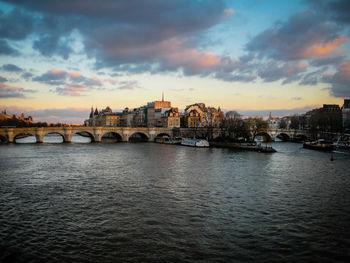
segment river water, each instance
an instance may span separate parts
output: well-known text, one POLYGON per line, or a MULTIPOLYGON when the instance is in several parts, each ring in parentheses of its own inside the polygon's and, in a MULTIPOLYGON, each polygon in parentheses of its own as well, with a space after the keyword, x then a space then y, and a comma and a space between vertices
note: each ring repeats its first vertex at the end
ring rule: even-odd
POLYGON ((350 262, 350 154, 345 152, 334 152, 334 161, 330 161, 330 154, 301 148, 301 144, 285 143, 274 143, 277 153, 269 154, 213 148, 203 149, 148 143, 85 144, 81 143, 63 144, 44 143, 40 144, 0 145, 0 262, 350 262))

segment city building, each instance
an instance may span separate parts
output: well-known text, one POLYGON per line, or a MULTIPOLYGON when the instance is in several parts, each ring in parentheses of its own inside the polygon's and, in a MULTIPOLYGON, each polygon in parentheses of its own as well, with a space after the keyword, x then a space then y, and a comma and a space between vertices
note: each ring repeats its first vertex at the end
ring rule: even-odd
POLYGON ((162 115, 162 127, 167 128, 180 128, 180 115, 178 109, 179 108, 171 108, 162 115))
POLYGON ((194 103, 196 104, 188 105, 185 109, 184 118, 185 118, 184 122, 187 128, 188 127, 219 127, 222 122, 224 118, 224 114, 221 110, 220 107, 217 109, 213 107, 206 107, 204 103, 194 103))
POLYGON ((84 125, 87 126, 111 126, 134 127, 180 127, 180 117, 179 113, 178 108, 171 108, 171 101, 164 101, 164 94, 161 101, 148 102, 147 106, 142 106, 138 108, 130 109, 127 106, 122 112, 114 113, 108 105, 104 110, 98 111, 96 107, 94 111, 92 106, 89 119, 85 120, 84 125))
POLYGON ((96 107, 94 111, 93 107, 92 106, 90 114, 89 119, 85 120, 84 123, 85 126, 113 126, 113 127, 117 126, 121 126, 121 113, 113 113, 110 107, 108 105, 107 107, 99 112, 96 107))
POLYGON ((323 107, 318 110, 321 112, 340 112, 341 110, 339 106, 340 105, 334 104, 323 104, 323 107))
POLYGON ((133 124, 134 115, 133 115, 131 110, 129 113, 129 109, 127 106, 123 111, 121 117, 121 126, 124 127, 131 127, 133 124))
POLYGON ((11 116, 12 115, 7 114, 7 112, 6 110, 2 110, 4 111, 0 112, 0 120, 1 122, 6 124, 6 122, 10 122, 15 123, 17 122, 17 125, 21 125, 20 123, 24 124, 26 126, 34 123, 33 119, 31 116, 25 117, 24 113, 21 113, 20 117, 17 117, 16 113, 11 116))
POLYGON ((171 102, 169 101, 164 101, 164 93, 162 96, 162 100, 160 101, 156 101, 147 103, 146 109, 147 115, 147 127, 162 127, 163 123, 162 118, 164 116, 165 112, 169 111, 171 108, 171 102))
POLYGON ((128 111, 126 118, 127 120, 127 125, 125 126, 140 127, 146 127, 147 125, 147 110, 146 106, 142 106, 138 108, 134 108, 132 111, 128 111))
POLYGON ((270 129, 279 129, 280 127, 281 119, 278 117, 272 117, 271 111, 267 120, 270 129))
POLYGON ((346 131, 350 131, 350 99, 344 99, 344 103, 341 109, 342 113, 342 120, 343 130, 346 131))
POLYGON ((299 118, 300 122, 300 128, 302 129, 311 130, 315 131, 320 130, 328 132, 339 132, 342 128, 342 111, 339 106, 335 104, 323 104, 323 108, 318 108, 307 112, 299 118))
POLYGON ((185 120, 185 123, 186 127, 191 128, 197 127, 201 127, 201 117, 200 112, 195 109, 193 109, 191 110, 186 112, 184 116, 185 120))
POLYGON ((208 107, 207 109, 206 107, 205 127, 209 126, 214 127, 220 127, 221 124, 225 117, 223 112, 222 112, 220 107, 217 109, 213 107, 208 107))
POLYGON ((12 116, 7 114, 6 110, 2 110, 4 111, 0 112, 0 120, 5 120, 12 119, 12 116))

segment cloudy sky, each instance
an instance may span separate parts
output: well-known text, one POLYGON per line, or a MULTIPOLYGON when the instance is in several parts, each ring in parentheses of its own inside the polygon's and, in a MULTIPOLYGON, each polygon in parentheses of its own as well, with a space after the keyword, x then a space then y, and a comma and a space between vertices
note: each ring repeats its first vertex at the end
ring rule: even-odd
POLYGON ((91 106, 105 108, 108 104, 114 111, 127 107, 137 107, 161 98, 162 91, 171 104, 182 109, 187 105, 198 102, 228 110, 236 110, 246 115, 266 115, 270 110, 277 115, 300 113, 327 103, 342 104, 344 98, 350 97, 350 4, 348 0, 321 0, 269 1, 249 0, 245 1, 211 0, 137 0, 122 1, 106 0, 101 1, 89 0, 6 0, 0 2, 0 109, 6 108, 9 112, 31 114, 37 120, 55 122, 81 123, 88 113, 91 106))

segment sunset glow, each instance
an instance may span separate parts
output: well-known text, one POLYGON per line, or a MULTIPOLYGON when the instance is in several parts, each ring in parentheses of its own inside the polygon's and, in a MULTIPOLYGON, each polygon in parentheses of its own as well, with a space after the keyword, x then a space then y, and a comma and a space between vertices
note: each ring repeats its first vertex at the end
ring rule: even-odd
POLYGON ((91 1, 18 1, 6 0, 0 2, 0 111, 5 109, 14 114, 30 114, 37 120, 55 122, 82 123, 92 106, 102 108, 109 106, 115 111, 144 105, 148 102, 160 99, 162 93, 181 111, 189 104, 200 102, 216 107, 220 106, 224 111, 236 110, 247 116, 265 116, 271 110, 275 115, 301 113, 325 103, 342 104, 343 100, 350 96, 349 20, 343 9, 333 1, 259 1, 184 1, 143 1, 139 0, 117 2, 108 0, 98 3, 91 1), (54 116, 42 112, 57 112, 54 116))

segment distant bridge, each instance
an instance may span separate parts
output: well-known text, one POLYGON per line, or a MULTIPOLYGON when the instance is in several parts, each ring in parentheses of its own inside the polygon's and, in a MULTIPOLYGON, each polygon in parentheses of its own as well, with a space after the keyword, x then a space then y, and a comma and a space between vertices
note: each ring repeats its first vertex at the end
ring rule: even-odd
MULTIPOLYGON (((92 142, 101 142, 104 135, 112 134, 119 141, 124 142, 128 142, 131 136, 137 134, 146 141, 154 141, 156 137, 166 135, 171 137, 175 136, 192 137, 194 136, 207 137, 208 132, 208 128, 182 128, 178 129, 166 128, 129 127, 90 127, 80 126, 78 127, 39 127, 17 128, 0 128, 0 137, 1 141, 11 143, 16 142, 16 139, 25 136, 34 136, 37 143, 42 143, 45 136, 49 134, 59 134, 63 138, 63 142, 70 143, 74 134, 83 134, 90 137, 92 142)), ((258 133, 257 135, 265 136, 269 139, 274 140, 279 135, 283 136, 286 140, 299 136, 303 136, 308 137, 308 132, 304 130, 291 130, 271 129, 264 132, 258 133)), ((222 130, 218 128, 211 129, 212 137, 213 139, 221 135, 222 130)))
POLYGON ((307 130, 296 130, 278 129, 269 129, 265 132, 261 132, 256 135, 261 135, 267 137, 267 139, 274 141, 275 141, 276 137, 279 136, 285 140, 289 140, 297 138, 309 138, 310 136, 309 131, 307 130))

